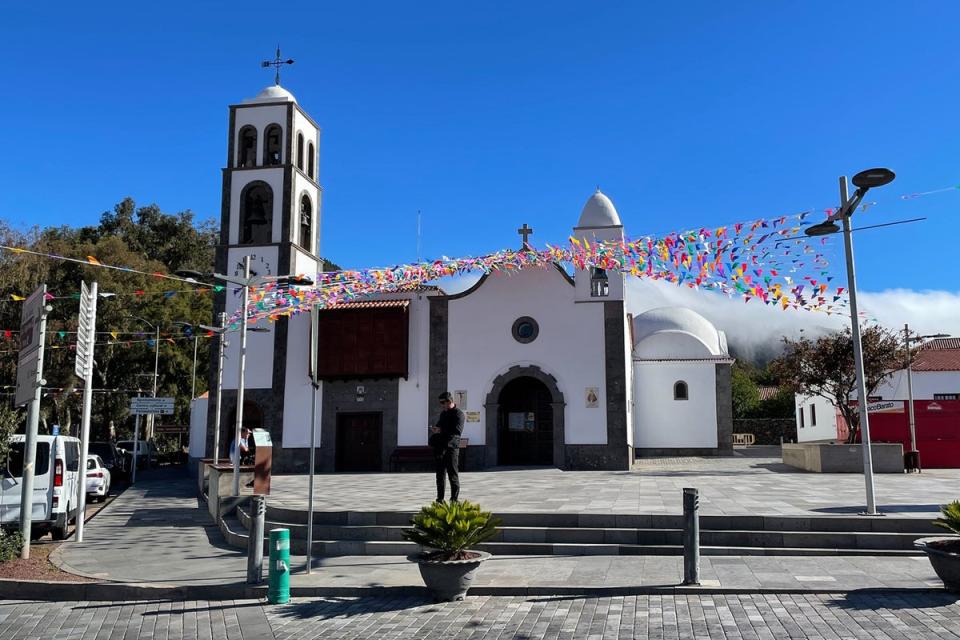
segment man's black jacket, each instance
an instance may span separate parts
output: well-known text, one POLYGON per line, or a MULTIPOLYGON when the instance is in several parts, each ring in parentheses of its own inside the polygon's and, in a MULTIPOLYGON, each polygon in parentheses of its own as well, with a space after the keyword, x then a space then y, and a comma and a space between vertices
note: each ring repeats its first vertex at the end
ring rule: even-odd
POLYGON ((463 412, 457 407, 452 407, 441 412, 438 420, 436 426, 440 429, 440 433, 432 434, 429 440, 430 447, 438 448, 458 448, 460 444, 460 437, 463 431, 465 416, 463 412))

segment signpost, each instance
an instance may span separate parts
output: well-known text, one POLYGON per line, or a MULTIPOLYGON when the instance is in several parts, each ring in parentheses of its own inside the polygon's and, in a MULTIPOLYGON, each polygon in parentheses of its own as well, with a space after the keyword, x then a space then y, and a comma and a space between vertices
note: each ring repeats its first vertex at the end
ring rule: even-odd
POLYGON ((84 380, 84 386, 81 431, 80 479, 77 486, 77 502, 78 508, 76 522, 75 542, 82 542, 86 501, 86 462, 89 449, 89 438, 92 397, 92 371, 93 371, 98 284, 94 281, 89 289, 85 282, 81 282, 81 290, 76 351, 75 374, 84 380))
POLYGON ((21 558, 29 560, 31 538, 33 494, 40 403, 42 386, 43 358, 47 312, 51 309, 46 304, 46 284, 39 287, 30 295, 23 305, 21 322, 21 348, 18 360, 17 385, 14 403, 18 406, 29 403, 24 456, 23 480, 21 490, 20 517, 20 529, 23 539, 21 558))
POLYGON ((130 413, 136 416, 135 421, 132 458, 131 477, 131 484, 135 483, 136 477, 137 461, 137 457, 139 445, 139 417, 142 415, 153 415, 157 414, 166 415, 172 415, 174 412, 174 398, 170 397, 141 397, 137 397, 131 398, 130 413))

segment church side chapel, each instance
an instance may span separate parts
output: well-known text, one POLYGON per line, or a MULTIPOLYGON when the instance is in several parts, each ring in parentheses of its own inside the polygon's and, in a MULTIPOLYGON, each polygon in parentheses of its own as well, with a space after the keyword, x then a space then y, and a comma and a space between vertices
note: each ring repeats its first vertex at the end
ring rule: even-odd
MULTIPOLYGON (((732 452, 731 364, 725 336, 703 317, 683 307, 653 309, 632 317, 624 274, 591 267, 582 270, 555 263, 552 268, 527 268, 508 276, 484 275, 466 291, 449 294, 435 286, 419 286, 339 304, 319 311, 316 469, 326 472, 368 472, 405 470, 400 454, 427 447, 428 427, 439 415, 438 394, 449 390, 465 413, 463 465, 468 470, 507 466, 552 466, 569 470, 628 470, 637 455, 720 455, 732 452)), ((242 274, 243 257, 250 255, 253 272, 265 275, 312 274, 322 270, 320 225, 322 190, 319 180, 320 127, 282 86, 278 83, 229 109, 229 141, 222 195, 221 238, 216 267, 220 273, 242 274)), ((300 314, 269 324, 269 331, 248 334, 243 421, 247 427, 268 429, 273 441, 273 472, 303 472, 308 466, 311 405, 309 314, 300 314)), ((624 228, 613 202, 598 189, 586 200, 571 236, 593 243, 624 240, 624 228)), ((211 451, 215 428, 225 451, 232 437, 236 413, 227 408, 216 426, 212 409, 207 416, 207 451, 211 451)), ((223 407, 236 407, 238 372, 227 366, 223 380, 223 407)), ((216 295, 215 312, 235 313, 240 307, 240 293, 227 289, 216 295)), ((235 362, 240 350, 235 339, 226 347, 228 362, 235 362)), ((528 245, 533 230, 525 224, 519 229, 521 247, 528 245)))

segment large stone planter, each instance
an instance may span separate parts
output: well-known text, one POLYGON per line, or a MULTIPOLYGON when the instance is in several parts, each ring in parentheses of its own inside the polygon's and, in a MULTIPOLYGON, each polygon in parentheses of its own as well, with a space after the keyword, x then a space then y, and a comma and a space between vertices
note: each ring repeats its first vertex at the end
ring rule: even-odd
POLYGON ((942 537, 931 537, 915 540, 914 545, 926 552, 934 571, 943 582, 947 590, 953 592, 960 592, 960 536, 944 536, 942 537))
POLYGON ((477 570, 482 562, 490 557, 489 553, 478 551, 473 551, 478 557, 464 560, 454 560, 448 561, 427 559, 426 554, 420 553, 409 555, 407 559, 418 563, 419 568, 423 581, 433 596, 435 601, 441 602, 458 601, 463 600, 472 583, 477 570))
MULTIPOLYGON (((863 455, 862 444, 794 443, 784 443, 781 449, 784 464, 809 471, 820 473, 863 473, 863 455)), ((871 450, 874 473, 904 473, 903 445, 898 443, 872 443, 871 450)))

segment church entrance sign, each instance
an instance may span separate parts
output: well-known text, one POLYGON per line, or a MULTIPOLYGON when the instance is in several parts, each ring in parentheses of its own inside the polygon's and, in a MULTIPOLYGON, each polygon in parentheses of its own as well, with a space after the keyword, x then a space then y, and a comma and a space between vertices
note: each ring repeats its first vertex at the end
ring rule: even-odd
POLYGON ((509 382, 500 393, 499 404, 498 462, 502 465, 553 465, 553 418, 552 397, 548 387, 534 377, 520 377, 509 382))

